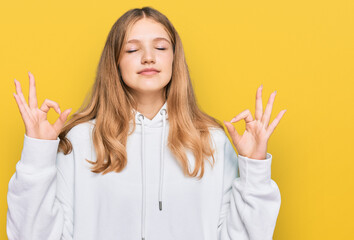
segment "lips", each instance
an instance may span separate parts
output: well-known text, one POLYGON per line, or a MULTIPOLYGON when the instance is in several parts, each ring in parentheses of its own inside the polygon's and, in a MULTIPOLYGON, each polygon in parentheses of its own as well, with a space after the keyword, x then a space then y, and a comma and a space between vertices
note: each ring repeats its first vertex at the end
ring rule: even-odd
POLYGON ((146 74, 144 75, 149 74, 147 75, 151 74, 154 74, 160 72, 160 71, 154 68, 146 68, 138 72, 138 74, 146 74))

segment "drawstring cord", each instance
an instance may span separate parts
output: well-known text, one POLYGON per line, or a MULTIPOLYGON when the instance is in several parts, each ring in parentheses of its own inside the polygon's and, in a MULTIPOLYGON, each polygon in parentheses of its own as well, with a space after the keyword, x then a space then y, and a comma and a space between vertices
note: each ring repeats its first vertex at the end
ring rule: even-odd
POLYGON ((163 184, 164 166, 164 158, 163 151, 164 147, 165 131, 166 121, 165 117, 166 111, 167 110, 163 109, 159 112, 163 115, 163 125, 161 143, 161 149, 160 166, 160 178, 159 195, 159 209, 161 212, 162 208, 162 190, 163 184))
MULTIPOLYGON (((141 146, 142 146, 142 196, 142 217, 141 232, 142 240, 145 240, 145 230, 146 208, 146 169, 144 155, 145 157, 145 144, 144 146, 145 141, 144 120, 144 115, 139 113, 138 118, 142 124, 142 139, 141 137, 142 142, 141 146)), ((159 210, 162 211, 162 195, 164 167, 164 150, 163 152, 164 146, 165 133, 166 123, 166 109, 162 109, 160 112, 161 115, 163 115, 163 125, 162 134, 161 145, 160 166, 160 173, 159 194, 158 198, 159 206, 159 210)))
POLYGON ((145 167, 144 154, 145 156, 144 149, 145 149, 144 142, 145 142, 144 139, 144 117, 141 113, 138 117, 142 124, 142 151, 141 149, 142 155, 142 222, 141 226, 142 226, 141 232, 142 236, 142 240, 145 240, 145 224, 146 208, 145 203, 146 205, 146 199, 145 201, 146 195, 146 186, 145 171, 145 167))

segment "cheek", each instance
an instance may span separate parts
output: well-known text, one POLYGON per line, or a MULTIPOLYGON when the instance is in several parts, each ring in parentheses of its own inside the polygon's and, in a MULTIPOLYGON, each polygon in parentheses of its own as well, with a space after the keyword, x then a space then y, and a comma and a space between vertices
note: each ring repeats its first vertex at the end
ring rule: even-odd
POLYGON ((123 59, 121 59, 119 66, 120 71, 123 82, 130 87, 132 87, 132 74, 133 68, 132 70, 132 65, 129 59, 125 58, 123 59))
POLYGON ((171 80, 172 74, 172 66, 173 58, 169 57, 165 57, 163 63, 164 63, 163 65, 164 71, 163 76, 163 80, 164 84, 166 84, 171 80))
POLYGON ((131 65, 131 60, 128 58, 123 58, 121 61, 120 65, 120 69, 122 74, 128 74, 130 71, 131 67, 132 63, 131 65))
POLYGON ((137 70, 135 60, 128 57, 125 57, 121 59, 121 61, 119 65, 120 67, 120 71, 122 76, 124 80, 128 80, 135 74, 137 70))
POLYGON ((163 57, 163 58, 161 62, 163 63, 163 68, 164 66, 165 71, 170 72, 172 72, 172 65, 173 59, 173 55, 166 55, 164 56, 163 57))

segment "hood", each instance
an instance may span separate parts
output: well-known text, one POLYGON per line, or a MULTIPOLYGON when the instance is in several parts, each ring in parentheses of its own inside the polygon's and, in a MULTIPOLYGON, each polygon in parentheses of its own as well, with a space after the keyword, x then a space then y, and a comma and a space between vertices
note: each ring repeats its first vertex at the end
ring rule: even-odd
MULTIPOLYGON (((157 114, 151 120, 146 117, 141 113, 138 111, 134 109, 132 110, 135 116, 135 122, 137 126, 140 125, 144 124, 145 127, 155 128, 159 128, 164 127, 163 121, 168 119, 167 106, 167 101, 165 101, 164 105, 160 108, 157 114), (140 120, 143 119, 143 122, 140 120), (165 115, 162 114, 165 113, 165 115)), ((133 120, 131 120, 130 123, 133 124, 133 120)))
MULTIPOLYGON (((158 202, 159 210, 162 211, 162 199, 164 168, 164 146, 166 145, 164 141, 166 132, 166 122, 168 118, 167 109, 167 100, 155 116, 151 120, 146 117, 141 113, 134 109, 133 110, 135 115, 135 119, 136 127, 141 129, 141 139, 142 143, 141 145, 142 149, 141 150, 142 180, 142 207, 141 222, 142 220, 141 229, 141 236, 142 240, 145 240, 145 229, 146 207, 146 171, 145 148, 145 130, 144 132, 145 127, 152 128, 162 128, 161 144, 160 157, 160 170, 159 191, 158 202)), ((133 124, 132 120, 130 123, 133 124)))

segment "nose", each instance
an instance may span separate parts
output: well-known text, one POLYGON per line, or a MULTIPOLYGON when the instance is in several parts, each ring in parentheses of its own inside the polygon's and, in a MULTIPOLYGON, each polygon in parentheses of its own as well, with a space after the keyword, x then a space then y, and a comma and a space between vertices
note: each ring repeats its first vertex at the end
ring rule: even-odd
POLYGON ((153 51, 149 50, 145 50, 142 57, 142 64, 147 63, 151 63, 151 62, 155 63, 155 57, 153 53, 153 51))

